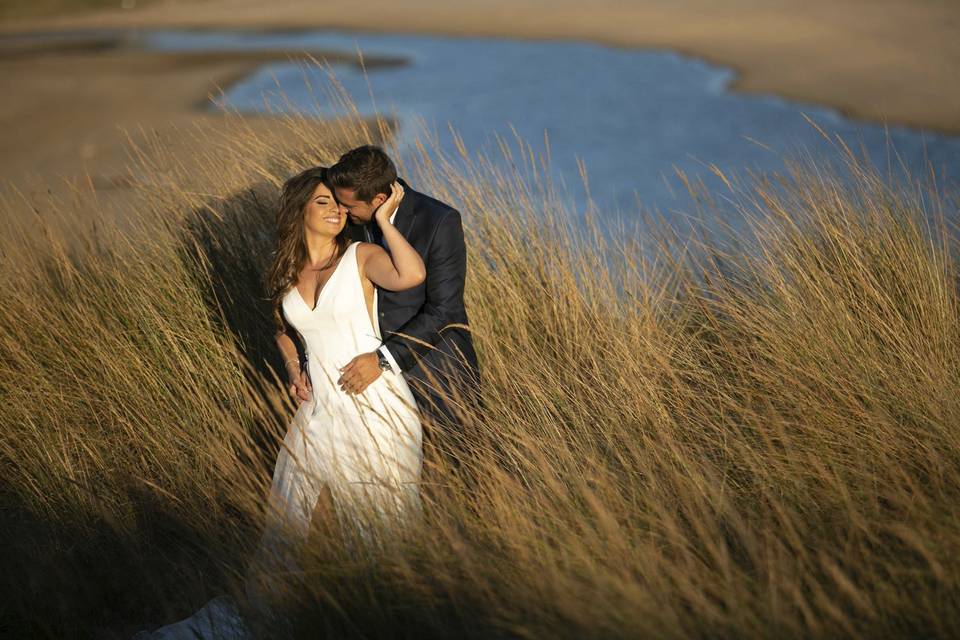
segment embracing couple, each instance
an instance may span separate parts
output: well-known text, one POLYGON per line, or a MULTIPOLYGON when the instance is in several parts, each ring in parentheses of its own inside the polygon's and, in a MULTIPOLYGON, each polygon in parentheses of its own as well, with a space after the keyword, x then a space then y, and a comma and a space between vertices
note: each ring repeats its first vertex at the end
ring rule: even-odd
POLYGON ((285 182, 278 211, 277 244, 270 279, 277 343, 285 362, 291 395, 300 403, 276 462, 269 500, 268 531, 281 529, 305 539, 317 518, 329 519, 335 509, 339 521, 369 522, 370 516, 405 516, 419 511, 419 484, 422 465, 422 428, 456 429, 461 408, 477 397, 479 374, 463 300, 467 253, 459 213, 450 206, 415 191, 398 178, 394 162, 378 147, 364 146, 345 153, 333 167, 308 169, 285 182))
MULTIPOLYGON (((364 540, 375 541, 378 526, 399 524, 419 514, 423 424, 429 429, 457 429, 462 409, 478 399, 479 373, 463 301, 467 257, 459 212, 447 205, 416 191, 398 179, 394 164, 379 147, 365 146, 347 152, 332 168, 311 167, 284 183, 277 214, 277 244, 269 277, 277 340, 289 378, 289 391, 299 404, 277 458, 268 500, 266 522, 258 553, 247 575, 246 591, 253 607, 269 615, 269 601, 276 590, 273 578, 298 571, 298 549, 314 531, 330 530, 331 523, 349 527, 364 540)), ((222 595, 189 618, 137 637, 172 640, 184 638, 250 638, 250 634, 233 601, 222 595)))

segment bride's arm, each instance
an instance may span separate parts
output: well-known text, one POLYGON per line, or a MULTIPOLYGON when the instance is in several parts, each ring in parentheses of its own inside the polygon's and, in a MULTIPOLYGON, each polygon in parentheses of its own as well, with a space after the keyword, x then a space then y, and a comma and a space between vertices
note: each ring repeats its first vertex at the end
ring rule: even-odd
POLYGON ((288 391, 295 400, 306 401, 310 399, 310 384, 305 372, 301 371, 299 355, 295 344, 289 334, 285 332, 278 332, 275 336, 275 340, 284 360, 284 364, 288 377, 288 391))
POLYGON ((425 279, 426 275, 424 262, 419 254, 390 222, 390 218, 399 206, 403 196, 403 188, 397 182, 391 186, 391 196, 375 211, 375 218, 381 229, 390 254, 378 245, 366 245, 363 252, 361 270, 364 275, 381 288, 393 291, 399 291, 411 288, 422 283, 425 279))
MULTIPOLYGON (((363 243, 357 247, 358 264, 362 275, 381 288, 396 291, 411 288, 424 282, 426 275, 424 262, 421 257, 392 224, 390 218, 398 207, 403 195, 403 188, 398 182, 391 185, 391 196, 375 211, 375 218, 381 229, 390 252, 375 244, 363 243)), ((340 370, 342 374, 337 383, 345 393, 361 393, 382 374, 378 355, 376 351, 358 355, 340 370)), ((391 356, 384 354, 388 361, 391 356)))

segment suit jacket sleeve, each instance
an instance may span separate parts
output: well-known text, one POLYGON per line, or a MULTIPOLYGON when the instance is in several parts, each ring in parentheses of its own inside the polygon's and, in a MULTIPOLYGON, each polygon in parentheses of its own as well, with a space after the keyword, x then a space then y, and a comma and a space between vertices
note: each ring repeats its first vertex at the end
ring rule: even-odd
POLYGON ((425 259, 426 275, 425 301, 419 312, 383 342, 403 371, 409 371, 440 339, 440 332, 449 325, 463 322, 463 298, 466 270, 466 251, 460 214, 455 209, 441 218, 425 259))

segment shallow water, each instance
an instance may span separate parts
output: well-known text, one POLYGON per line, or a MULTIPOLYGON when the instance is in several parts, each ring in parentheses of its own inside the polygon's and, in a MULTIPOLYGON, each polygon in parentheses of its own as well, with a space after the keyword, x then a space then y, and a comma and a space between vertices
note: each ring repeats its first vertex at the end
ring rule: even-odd
MULTIPOLYGON (((693 204, 673 172, 677 168, 721 194, 725 189, 707 167, 711 164, 730 174, 782 172, 783 157, 808 152, 819 158, 838 158, 838 153, 804 117, 804 113, 831 135, 840 136, 853 149, 863 148, 880 168, 902 163, 914 174, 928 174, 927 163, 951 180, 960 174, 960 139, 901 127, 885 127, 849 119, 830 109, 792 102, 774 96, 737 94, 728 90, 734 71, 667 51, 617 49, 588 43, 332 33, 300 33, 158 32, 145 35, 149 48, 171 50, 277 49, 362 51, 367 55, 401 56, 409 59, 409 65, 369 70, 366 78, 355 66, 336 66, 336 76, 364 113, 396 113, 402 120, 401 153, 409 152, 409 141, 418 134, 419 119, 438 132, 446 149, 453 151, 453 140, 446 127, 450 122, 471 150, 491 149, 494 135, 513 138, 512 129, 541 152, 548 135, 554 177, 562 179, 578 208, 583 206, 587 193, 579 178, 578 159, 582 160, 590 177, 590 196, 603 213, 635 215, 638 203, 644 207, 689 212, 693 204)), ((331 115, 339 110, 322 100, 323 92, 308 89, 302 64, 284 62, 267 65, 226 91, 226 104, 241 110, 293 110, 331 115)), ((326 76, 317 70, 307 70, 313 87, 323 86, 326 76)))

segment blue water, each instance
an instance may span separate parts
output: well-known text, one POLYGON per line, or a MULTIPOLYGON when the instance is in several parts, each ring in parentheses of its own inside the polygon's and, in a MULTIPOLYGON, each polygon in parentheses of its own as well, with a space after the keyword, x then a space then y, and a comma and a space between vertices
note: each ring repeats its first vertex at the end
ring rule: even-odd
MULTIPOLYGON (((578 160, 588 169, 590 196, 602 213, 635 215, 638 205, 648 209, 690 211, 692 203, 675 175, 676 168, 720 193, 725 189, 707 167, 711 164, 730 174, 782 172, 783 157, 807 152, 818 158, 838 158, 838 152, 804 119, 804 114, 855 149, 863 148, 880 168, 903 163, 914 174, 926 174, 928 164, 952 181, 960 174, 960 139, 901 127, 888 127, 848 119, 833 110, 771 96, 738 94, 728 90, 734 71, 668 51, 628 50, 586 43, 332 33, 297 33, 159 32, 145 35, 149 48, 168 50, 220 50, 241 49, 332 50, 406 58, 410 64, 362 72, 350 64, 335 67, 336 76, 364 113, 398 114, 401 121, 400 153, 408 153, 422 123, 439 133, 442 144, 452 153, 454 146, 447 124, 454 126, 469 150, 491 150, 496 134, 512 139, 514 130, 538 151, 545 151, 544 138, 548 136, 554 176, 563 181, 573 201, 582 206, 588 196, 579 176, 578 160)), ((224 99, 230 107, 251 111, 296 111, 335 116, 339 108, 324 100, 325 73, 296 63, 283 62, 267 65, 228 90, 224 99)))

